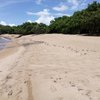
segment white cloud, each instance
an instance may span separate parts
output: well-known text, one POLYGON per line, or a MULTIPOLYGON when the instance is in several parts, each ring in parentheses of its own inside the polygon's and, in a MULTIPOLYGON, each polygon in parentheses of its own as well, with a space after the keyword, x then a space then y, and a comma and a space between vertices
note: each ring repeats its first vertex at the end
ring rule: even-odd
POLYGON ((73 4, 72 9, 77 9, 79 5, 79 4, 78 0, 68 0, 69 2, 73 4))
POLYGON ((27 13, 27 15, 34 15, 34 13, 29 11, 25 13, 27 13))
POLYGON ((17 26, 14 24, 7 24, 10 26, 17 26))
POLYGON ((27 22, 32 23, 32 21, 31 20, 27 20, 27 22))
POLYGON ((44 0, 36 0, 37 5, 38 4, 42 4, 40 3, 44 0))
POLYGON ((38 23, 43 23, 47 25, 49 25, 51 20, 55 19, 54 18, 53 16, 41 16, 35 21, 38 23))
POLYGON ((34 13, 34 15, 41 16, 49 16, 50 14, 48 9, 42 9, 44 10, 36 13, 34 13))
POLYGON ((7 25, 6 22, 2 21, 1 20, 0 24, 6 26, 7 25))
POLYGON ((9 5, 18 3, 27 2, 31 0, 0 0, 0 7, 4 7, 9 5))
POLYGON ((0 21, 0 24, 6 26, 6 25, 11 26, 15 26, 15 24, 8 24, 4 21, 0 21))
POLYGON ((71 10, 72 9, 73 10, 77 10, 84 7, 86 4, 86 0, 68 0, 68 3, 72 4, 71 10))
POLYGON ((43 9, 45 10, 35 13, 28 11, 27 14, 30 15, 42 16, 46 16, 50 15, 49 10, 47 9, 43 9))
POLYGON ((55 13, 54 15, 58 17, 61 16, 71 16, 71 15, 63 13, 55 13))
POLYGON ((68 7, 66 5, 62 4, 58 5, 60 6, 53 7, 53 10, 60 11, 64 11, 68 9, 68 7))
POLYGON ((38 19, 36 20, 34 21, 38 23, 43 23, 49 25, 51 20, 55 19, 54 18, 53 14, 52 16, 48 9, 42 9, 44 10, 36 13, 31 12, 27 12, 28 15, 33 15, 38 16, 38 19))
POLYGON ((50 14, 48 9, 44 9, 44 10, 36 13, 33 15, 39 16, 39 18, 35 21, 38 23, 43 23, 49 25, 51 20, 55 19, 53 18, 55 17, 50 14))
POLYGON ((68 0, 68 2, 74 4, 74 5, 78 5, 78 0, 68 0))

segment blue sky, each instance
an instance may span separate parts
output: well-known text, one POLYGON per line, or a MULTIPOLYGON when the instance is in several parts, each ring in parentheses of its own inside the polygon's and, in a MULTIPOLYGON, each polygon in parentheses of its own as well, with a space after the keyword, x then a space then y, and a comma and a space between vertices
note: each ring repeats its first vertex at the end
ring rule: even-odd
MULTIPOLYGON (((88 3, 92 3, 94 1, 92 0, 0 0, 0 24, 13 26, 14 25, 18 25, 28 21, 29 22, 36 22, 41 23, 41 22, 46 24, 49 25, 51 20, 52 20, 56 17, 59 17, 64 15, 71 16, 75 11, 83 9, 87 7, 88 3)), ((98 1, 99 3, 99 0, 95 0, 98 1)))

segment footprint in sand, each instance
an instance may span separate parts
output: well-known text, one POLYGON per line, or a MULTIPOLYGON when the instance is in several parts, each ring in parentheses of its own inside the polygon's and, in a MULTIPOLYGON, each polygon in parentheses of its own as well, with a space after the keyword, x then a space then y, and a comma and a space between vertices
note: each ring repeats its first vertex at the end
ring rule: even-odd
POLYGON ((64 100, 64 98, 62 97, 58 97, 54 100, 64 100))
POLYGON ((97 90, 95 91, 100 93, 100 89, 97 90))
POLYGON ((12 76, 10 75, 9 74, 6 78, 7 80, 12 79, 12 76))
POLYGON ((52 82, 57 83, 57 81, 55 80, 52 82))
POLYGON ((11 96, 13 93, 12 89, 10 92, 9 90, 8 96, 11 96))
POLYGON ((50 88, 50 89, 52 92, 56 92, 57 91, 56 87, 52 85, 50 88))
POLYGON ((50 77, 50 79, 53 79, 53 77, 50 77))
POLYGON ((62 78, 59 78, 57 79, 62 80, 62 78))
POLYGON ((72 86, 70 87, 75 87, 76 85, 70 81, 69 84, 72 86))
POLYGON ((87 53, 84 53, 85 56, 87 53))
POLYGON ((44 43, 46 45, 50 45, 48 43, 44 43))
POLYGON ((85 51, 83 48, 82 51, 85 51))
POLYGON ((94 75, 98 78, 100 78, 100 75, 94 75))
POLYGON ((78 91, 83 91, 84 89, 77 87, 78 91))
POLYGON ((61 47, 64 48, 64 46, 61 47))
POLYGON ((92 100, 91 96, 90 96, 92 91, 91 90, 87 90, 85 94, 90 100, 92 100))
POLYGON ((66 74, 69 72, 65 71, 65 75, 66 74))
POLYGON ((90 50, 85 50, 88 52, 90 50))
POLYGON ((54 47, 57 47, 55 46, 57 45, 53 44, 54 47))
POLYGON ((20 73, 23 71, 18 71, 20 73))
POLYGON ((22 93, 22 89, 18 91, 17 95, 21 93, 22 93))
POLYGON ((80 51, 75 50, 75 53, 78 53, 80 51))

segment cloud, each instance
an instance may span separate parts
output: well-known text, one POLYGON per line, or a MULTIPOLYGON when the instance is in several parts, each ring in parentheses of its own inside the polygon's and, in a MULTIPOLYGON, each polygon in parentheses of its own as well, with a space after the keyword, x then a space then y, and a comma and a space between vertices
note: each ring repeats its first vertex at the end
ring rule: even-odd
POLYGON ((4 7, 12 4, 20 3, 29 1, 31 0, 0 0, 0 7, 4 7))
POLYGON ((36 13, 33 15, 39 16, 39 17, 35 22, 39 23, 43 23, 47 25, 49 25, 51 20, 55 19, 53 18, 55 17, 51 15, 48 9, 44 9, 44 10, 36 13))
POLYGON ((68 0, 68 2, 74 4, 74 5, 78 5, 78 0, 68 0))
POLYGON ((60 11, 64 11, 68 9, 68 7, 66 5, 62 4, 58 5, 60 6, 53 7, 53 10, 60 11))
POLYGON ((7 24, 10 26, 17 26, 14 24, 7 24))
POLYGON ((42 4, 40 3, 44 0, 36 0, 37 5, 38 4, 42 4))
POLYGON ((29 11, 25 13, 27 13, 27 15, 34 15, 34 13, 29 11))
MULTIPOLYGON (((49 25, 51 20, 54 20, 55 17, 67 16, 71 16, 70 15, 63 13, 49 13, 51 12, 47 9, 43 9, 43 10, 35 13, 31 12, 27 12, 26 11, 27 15, 33 16, 34 15, 38 17, 37 21, 36 19, 35 22, 39 23, 43 23, 47 25, 49 25)), ((30 20, 29 21, 30 23, 30 20)))
POLYGON ((48 9, 43 9, 43 11, 40 11, 35 13, 31 12, 27 12, 28 15, 32 15, 41 16, 46 16, 50 15, 50 14, 48 9))
POLYGON ((52 16, 48 9, 43 9, 43 10, 35 13, 31 12, 27 12, 28 15, 34 15, 38 17, 37 21, 36 19, 35 22, 39 23, 43 23, 47 25, 49 25, 51 20, 55 19, 54 18, 53 14, 52 16))
POLYGON ((68 0, 69 3, 73 3, 71 4, 73 5, 71 9, 77 9, 79 5, 79 1, 77 0, 68 0))
POLYGON ((27 22, 32 23, 32 21, 31 20, 27 20, 27 22))
POLYGON ((69 2, 72 6, 71 9, 73 10, 77 10, 84 7, 86 4, 86 0, 68 0, 68 4, 69 2))
POLYGON ((1 20, 0 24, 6 26, 7 25, 6 22, 2 21, 1 20))
POLYGON ((49 25, 51 20, 55 19, 54 18, 53 16, 41 16, 34 22, 41 23, 45 23, 43 24, 49 25))
POLYGON ((63 16, 71 16, 71 15, 63 13, 54 13, 56 14, 52 14, 58 17, 63 16))
POLYGON ((86 0, 64 0, 66 1, 62 2, 57 6, 53 7, 53 10, 59 11, 63 11, 62 12, 66 10, 72 10, 72 11, 84 8, 85 5, 86 7, 87 2, 86 4, 86 0))
POLYGON ((11 26, 15 26, 15 24, 8 24, 4 21, 0 21, 0 24, 6 26, 6 25, 11 26))

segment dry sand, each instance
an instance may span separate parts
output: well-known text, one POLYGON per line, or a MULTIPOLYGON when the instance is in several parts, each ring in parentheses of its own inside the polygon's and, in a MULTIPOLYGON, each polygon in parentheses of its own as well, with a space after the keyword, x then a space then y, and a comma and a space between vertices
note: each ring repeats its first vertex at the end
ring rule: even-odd
POLYGON ((20 38, 14 39, 12 43, 7 47, 9 48, 2 51, 0 51, 0 100, 100 100, 100 37, 89 37, 69 35, 61 35, 55 34, 51 35, 47 34, 49 35, 40 35, 34 36, 28 35, 30 36, 24 36, 20 38))

